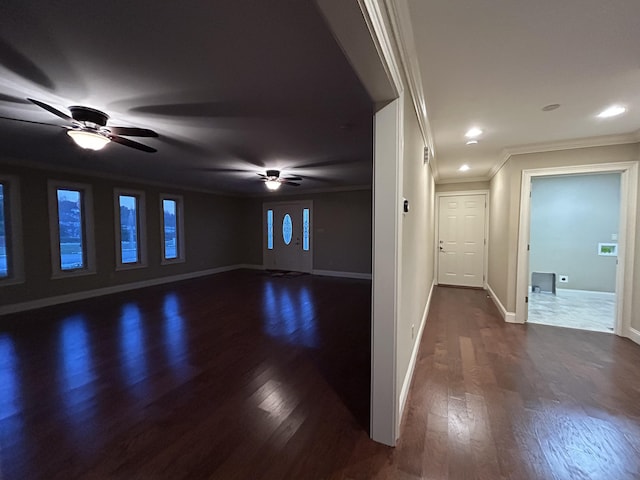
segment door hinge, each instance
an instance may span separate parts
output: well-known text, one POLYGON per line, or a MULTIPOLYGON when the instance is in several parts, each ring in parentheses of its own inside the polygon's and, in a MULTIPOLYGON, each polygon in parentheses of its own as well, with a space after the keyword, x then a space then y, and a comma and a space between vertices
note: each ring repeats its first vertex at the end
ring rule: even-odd
POLYGON ((486 237, 484 240, 484 245, 486 245, 487 244, 486 237))
POLYGON ((527 247, 527 251, 530 251, 530 244, 528 244, 527 247))
POLYGON ((525 299, 525 303, 528 303, 528 296, 526 296, 525 299))

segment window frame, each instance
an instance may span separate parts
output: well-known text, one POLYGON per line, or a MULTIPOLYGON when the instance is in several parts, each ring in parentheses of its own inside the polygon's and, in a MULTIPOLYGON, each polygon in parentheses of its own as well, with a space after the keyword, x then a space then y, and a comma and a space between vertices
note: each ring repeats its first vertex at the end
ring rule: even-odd
POLYGON ((3 194, 3 198, 5 213, 5 236, 9 238, 5 246, 7 250, 7 258, 8 276, 0 278, 0 286, 6 286, 24 283, 24 263, 22 233, 22 221, 20 187, 18 177, 11 175, 0 174, 0 182, 7 187, 8 195, 3 194), (6 233, 8 228, 8 236, 6 233))
POLYGON ((114 214, 116 265, 115 270, 117 271, 144 268, 148 266, 146 227, 146 209, 145 192, 140 190, 121 188, 114 188, 114 214), (136 262, 123 263, 122 258, 121 227, 120 204, 120 196, 136 197, 136 217, 138 258, 136 262))
POLYGON ((174 194, 160 194, 160 199, 159 203, 160 211, 160 241, 161 265, 167 265, 179 263, 184 263, 186 260, 185 243, 184 222, 184 203, 183 196, 174 194), (164 212, 164 206, 163 204, 165 200, 170 200, 176 202, 176 230, 177 252, 177 258, 167 259, 165 256, 165 235, 164 212))
POLYGON ((93 198, 92 186, 89 184, 57 180, 48 180, 48 190, 50 233, 52 279, 57 279, 96 274, 95 236, 94 227, 95 229, 93 198), (81 268, 66 270, 62 270, 61 261, 59 219, 57 190, 80 191, 83 210, 83 225, 85 265, 81 268))

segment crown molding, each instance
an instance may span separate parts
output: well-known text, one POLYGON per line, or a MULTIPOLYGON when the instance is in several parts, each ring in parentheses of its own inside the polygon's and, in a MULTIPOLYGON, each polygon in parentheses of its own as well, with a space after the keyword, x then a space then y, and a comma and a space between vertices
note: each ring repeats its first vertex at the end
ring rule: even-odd
POLYGON ((436 153, 431 126, 429 120, 418 58, 414 40, 413 30, 409 8, 406 0, 385 0, 385 4, 400 62, 408 90, 410 94, 424 143, 430 149, 431 159, 429 163, 434 179, 438 180, 439 174, 437 166, 436 153))
POLYGON ((32 169, 48 172, 65 174, 75 176, 93 178, 115 182, 119 182, 152 187, 209 194, 227 197, 242 198, 248 196, 244 194, 228 192, 193 186, 187 184, 173 183, 158 181, 131 176, 124 174, 119 174, 71 166, 54 165, 43 162, 31 160, 21 159, 14 157, 2 157, 0 160, 0 167, 4 165, 10 167, 32 169))
POLYGON ((519 155, 586 148, 620 145, 640 142, 640 130, 631 133, 600 136, 551 142, 545 142, 504 148, 501 152, 499 161, 489 171, 488 178, 491 179, 504 165, 512 156, 519 155))
POLYGON ((446 184, 463 183, 482 182, 486 182, 490 180, 490 178, 485 176, 483 177, 473 177, 455 178, 451 178, 441 179, 435 184, 439 185, 446 184))

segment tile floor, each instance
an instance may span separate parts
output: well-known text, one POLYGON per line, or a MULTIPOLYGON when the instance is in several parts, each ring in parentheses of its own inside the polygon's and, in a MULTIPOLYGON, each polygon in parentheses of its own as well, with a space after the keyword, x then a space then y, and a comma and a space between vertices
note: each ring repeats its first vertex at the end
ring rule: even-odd
POLYGON ((556 295, 544 292, 531 292, 529 296, 529 306, 528 321, 534 323, 610 333, 614 332, 615 316, 615 293, 595 292, 576 290, 557 289, 556 295))

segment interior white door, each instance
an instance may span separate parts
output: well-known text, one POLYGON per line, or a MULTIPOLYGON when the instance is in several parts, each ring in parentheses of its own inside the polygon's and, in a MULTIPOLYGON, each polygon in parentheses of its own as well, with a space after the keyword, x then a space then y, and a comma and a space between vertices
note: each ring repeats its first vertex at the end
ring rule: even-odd
POLYGON ((264 204, 265 226, 266 227, 264 257, 265 268, 269 269, 304 272, 312 272, 311 227, 311 202, 293 202, 287 203, 264 204))
POLYGON ((441 196, 439 202, 438 249, 438 284, 474 287, 483 287, 484 283, 485 227, 486 198, 484 194, 474 195, 441 196))

